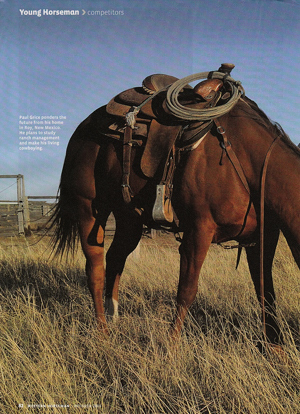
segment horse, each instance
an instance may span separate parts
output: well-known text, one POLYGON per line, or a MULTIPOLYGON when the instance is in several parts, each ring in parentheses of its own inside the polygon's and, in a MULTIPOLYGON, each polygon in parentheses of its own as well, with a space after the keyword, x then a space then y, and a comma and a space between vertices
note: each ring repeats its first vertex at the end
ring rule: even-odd
MULTIPOLYGON (((272 264, 280 232, 284 235, 298 267, 300 267, 300 151, 278 124, 272 122, 256 103, 246 96, 240 96, 235 105, 226 113, 214 120, 213 125, 192 150, 179 152, 172 183, 172 206, 179 224, 175 226, 183 234, 180 247, 180 270, 175 313, 171 328, 171 336, 178 339, 188 310, 196 297, 200 271, 211 243, 219 243, 234 240, 245 248, 248 263, 258 300, 262 298, 260 274, 261 270, 260 255, 263 254, 266 341, 271 344, 280 344, 282 340, 276 317, 275 296, 272 275, 272 264), (269 156, 264 185, 263 202, 263 215, 261 197, 263 168, 268 154, 269 156)), ((102 129, 107 107, 100 107, 77 127, 69 142, 61 175, 59 200, 51 220, 55 228, 54 247, 58 254, 73 251, 79 238, 86 261, 86 274, 95 309, 96 319, 100 330, 104 333, 109 333, 107 321, 116 319, 118 315, 118 293, 120 279, 128 256, 137 246, 141 238, 144 225, 153 226, 151 214, 155 200, 158 175, 148 178, 139 168, 145 145, 136 145, 131 148, 130 182, 131 202, 125 202, 122 191, 124 167, 124 141, 107 136, 102 129), (116 228, 113 240, 107 252, 105 269, 104 239, 106 222, 112 212, 115 218, 116 228)))

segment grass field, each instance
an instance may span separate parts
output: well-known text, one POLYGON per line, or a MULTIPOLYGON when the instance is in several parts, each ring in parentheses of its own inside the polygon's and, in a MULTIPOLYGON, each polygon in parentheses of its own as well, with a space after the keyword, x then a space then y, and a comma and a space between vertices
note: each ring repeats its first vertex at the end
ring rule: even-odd
POLYGON ((174 413, 178 414, 241 413, 245 414, 300 413, 300 328, 300 283, 299 272, 284 241, 282 239, 274 263, 274 277, 279 309, 279 321, 284 332, 286 360, 278 360, 276 356, 263 357, 256 346, 261 338, 260 313, 243 254, 239 270, 235 270, 235 252, 212 246, 201 274, 197 298, 191 310, 180 344, 175 349, 168 339, 169 323, 174 312, 179 266, 178 244, 169 237, 142 240, 140 259, 130 256, 122 279, 120 297, 120 318, 111 328, 110 338, 101 337, 96 328, 91 298, 87 288, 82 255, 79 251, 72 264, 48 261, 47 241, 31 246, 33 239, 1 239, 0 256, 1 279, 0 285, 0 413, 129 413, 174 413))

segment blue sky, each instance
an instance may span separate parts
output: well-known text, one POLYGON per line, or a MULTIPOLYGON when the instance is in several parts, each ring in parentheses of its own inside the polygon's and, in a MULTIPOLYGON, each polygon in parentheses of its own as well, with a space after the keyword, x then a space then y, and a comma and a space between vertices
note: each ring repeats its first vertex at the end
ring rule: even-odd
MULTIPOLYGON (((197 72, 216 70, 224 61, 236 64, 231 76, 241 81, 248 96, 256 101, 271 119, 280 123, 296 144, 300 143, 299 98, 300 83, 298 71, 300 66, 299 52, 300 14, 300 1, 245 0, 233 1, 200 0, 196 1, 182 0, 163 1, 141 0, 102 1, 74 0, 41 1, 37 0, 0 0, 0 78, 1 96, 0 103, 2 118, 0 129, 1 148, 0 157, 0 174, 24 174, 27 195, 56 195, 60 174, 68 141, 76 127, 86 116, 122 90, 139 85, 146 76, 152 73, 165 73, 181 78, 197 72), (41 151, 19 151, 19 117, 27 115, 44 116, 54 115, 67 117, 59 132, 59 146, 47 146, 41 151), (80 16, 22 16, 19 9, 30 10, 80 9, 80 16), (94 15, 94 11, 107 11, 105 16, 94 15)), ((10 181, 0 180, 0 199, 13 198, 14 187, 4 192, 10 181)))

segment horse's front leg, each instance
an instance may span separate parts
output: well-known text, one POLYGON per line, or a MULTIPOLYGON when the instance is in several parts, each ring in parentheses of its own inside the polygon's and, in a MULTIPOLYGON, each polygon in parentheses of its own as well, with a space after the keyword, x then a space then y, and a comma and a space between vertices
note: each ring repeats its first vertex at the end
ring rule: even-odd
POLYGON ((129 210, 127 208, 122 212, 118 211, 114 213, 116 221, 116 229, 113 241, 106 255, 106 278, 105 301, 105 312, 108 319, 115 320, 118 318, 118 299, 119 281, 124 268, 127 257, 137 246, 141 238, 143 226, 141 218, 134 210, 129 210))
MULTIPOLYGON (((280 330, 276 321, 275 299, 275 295, 272 277, 272 266, 279 235, 279 229, 276 225, 266 223, 264 231, 264 291, 265 313, 265 326, 266 332, 265 332, 267 341, 273 344, 278 344, 281 342, 280 337, 280 330)), ((259 302, 261 303, 260 276, 260 246, 258 242, 255 246, 250 247, 246 247, 247 259, 251 275, 259 302)))
POLYGON ((184 320, 190 306, 194 300, 198 290, 198 282, 200 271, 210 245, 212 241, 215 230, 214 226, 201 222, 194 225, 189 231, 184 234, 182 245, 180 247, 180 274, 177 297, 177 309, 171 333, 172 338, 176 340, 180 335, 184 320))

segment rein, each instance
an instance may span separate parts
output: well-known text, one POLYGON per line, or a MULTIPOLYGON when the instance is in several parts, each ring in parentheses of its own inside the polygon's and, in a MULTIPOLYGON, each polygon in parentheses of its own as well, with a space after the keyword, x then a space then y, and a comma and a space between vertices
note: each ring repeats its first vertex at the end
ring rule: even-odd
POLYGON ((265 308, 265 301, 264 278, 264 220, 265 190, 265 185, 267 170, 268 165, 271 153, 280 135, 277 135, 271 144, 268 150, 264 160, 262 171, 260 193, 260 293, 261 301, 262 317, 263 333, 266 339, 266 329, 265 308))

